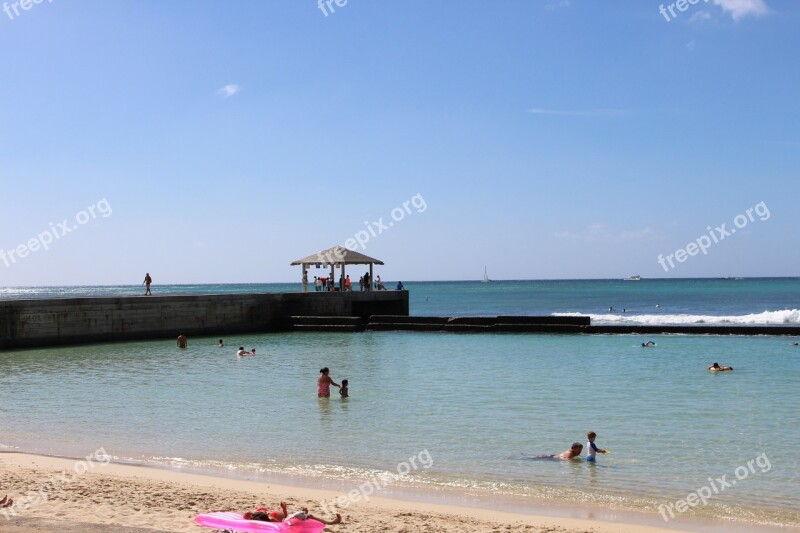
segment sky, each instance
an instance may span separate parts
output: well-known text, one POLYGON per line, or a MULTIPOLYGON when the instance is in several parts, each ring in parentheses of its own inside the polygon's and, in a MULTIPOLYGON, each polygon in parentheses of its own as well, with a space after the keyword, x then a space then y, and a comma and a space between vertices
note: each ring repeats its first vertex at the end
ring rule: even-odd
POLYGON ((139 284, 148 271, 156 283, 296 282, 302 273, 289 262, 340 243, 387 263, 376 272, 386 280, 453 280, 482 278, 485 266, 492 279, 568 279, 641 277, 798 276, 797 202, 800 197, 800 2, 793 0, 697 0, 678 4, 647 0, 361 1, 274 0, 229 2, 209 1, 44 0, 37 3, 2 2, 0 22, 0 286, 139 284))

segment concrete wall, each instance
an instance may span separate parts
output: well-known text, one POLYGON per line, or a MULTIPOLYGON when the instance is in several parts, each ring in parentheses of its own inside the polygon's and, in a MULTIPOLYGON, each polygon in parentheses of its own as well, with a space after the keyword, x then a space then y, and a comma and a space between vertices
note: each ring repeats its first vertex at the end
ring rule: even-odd
POLYGON ((409 311, 408 291, 382 291, 378 292, 322 293, 279 293, 220 295, 165 296, 102 298, 0 300, 0 349, 128 340, 176 337, 181 331, 187 335, 224 335, 234 333, 256 333, 286 329, 290 316, 358 316, 366 319, 373 314, 390 314, 407 315, 409 311))

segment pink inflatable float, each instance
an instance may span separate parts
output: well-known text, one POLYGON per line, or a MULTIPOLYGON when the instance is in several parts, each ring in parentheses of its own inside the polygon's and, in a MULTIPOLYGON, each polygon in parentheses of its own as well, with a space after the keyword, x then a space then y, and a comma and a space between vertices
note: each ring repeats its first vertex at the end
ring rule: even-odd
POLYGON ((201 526, 220 529, 229 529, 237 532, 248 533, 275 532, 298 533, 321 533, 326 525, 314 519, 301 520, 297 518, 292 518, 287 522, 269 522, 253 520, 245 520, 242 514, 225 511, 221 511, 198 515, 194 520, 201 526))

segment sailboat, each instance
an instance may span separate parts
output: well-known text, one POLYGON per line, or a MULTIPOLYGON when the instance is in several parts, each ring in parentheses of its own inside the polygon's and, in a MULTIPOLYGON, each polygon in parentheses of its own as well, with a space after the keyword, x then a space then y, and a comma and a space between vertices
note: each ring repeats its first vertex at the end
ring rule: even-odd
POLYGON ((486 267, 485 267, 483 280, 481 281, 484 283, 488 283, 491 281, 488 276, 486 267))

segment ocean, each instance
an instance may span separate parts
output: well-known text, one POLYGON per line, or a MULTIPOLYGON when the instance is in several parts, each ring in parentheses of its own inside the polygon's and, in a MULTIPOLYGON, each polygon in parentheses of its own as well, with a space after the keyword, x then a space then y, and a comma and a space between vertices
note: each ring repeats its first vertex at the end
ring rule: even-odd
MULTIPOLYGON (((680 516, 723 518, 745 524, 800 526, 799 467, 793 446, 800 441, 800 349, 793 338, 673 335, 648 336, 657 346, 641 348, 642 335, 558 335, 369 332, 361 333, 281 333, 227 337, 223 349, 211 338, 190 338, 188 350, 178 350, 172 340, 0 351, 0 449, 81 457, 101 447, 121 461, 262 478, 310 478, 347 489, 374 479, 387 491, 417 490, 469 495, 477 500, 508 498, 518 503, 549 501, 654 513, 693 492, 715 489, 705 505, 694 506, 680 516), (531 459, 534 455, 560 453, 574 441, 584 443, 589 430, 598 432, 597 445, 613 450, 595 463, 531 459), (316 379, 321 366, 330 367, 333 380, 349 379, 351 398, 317 399, 316 379), (712 374, 705 368, 715 361, 735 367, 734 373, 712 374), (405 468, 411 457, 430 457, 426 467, 405 468), (236 358, 235 348, 257 348, 257 357, 236 358), (719 488, 721 476, 735 483, 719 488)), ((595 323, 799 324, 800 320, 800 278, 771 279, 515 281, 501 282, 403 282, 410 292, 411 314, 447 316, 589 314, 595 323)), ((66 297, 139 294, 141 287, 0 288, 0 298, 66 297)), ((172 294, 299 291, 299 284, 154 286, 154 294, 172 294)))

